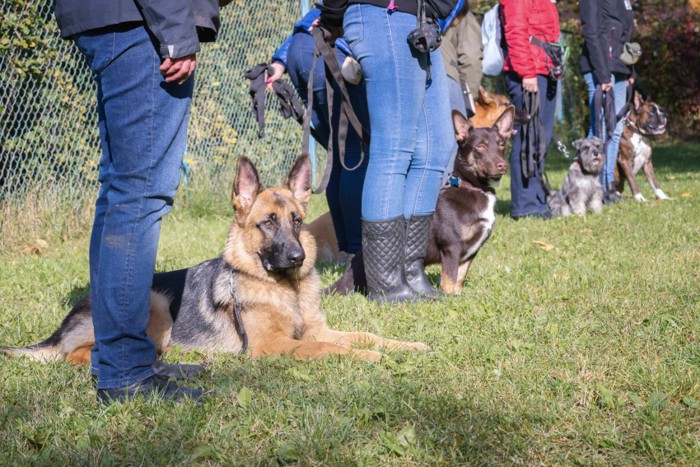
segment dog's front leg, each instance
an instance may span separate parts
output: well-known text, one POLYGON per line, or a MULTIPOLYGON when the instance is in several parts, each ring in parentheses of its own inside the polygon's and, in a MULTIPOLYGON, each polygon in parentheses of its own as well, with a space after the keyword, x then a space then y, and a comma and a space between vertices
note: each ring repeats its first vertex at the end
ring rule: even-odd
POLYGON ((459 294, 461 290, 461 284, 458 279, 459 275, 459 267, 460 251, 454 247, 449 248, 440 252, 441 256, 441 280, 440 287, 443 292, 451 294, 459 294))
POLYGON ((626 160, 621 164, 624 172, 624 175, 627 180, 629 184, 635 200, 640 202, 647 201, 641 193, 636 183, 632 165, 633 161, 631 160, 626 160))
POLYGON ((431 347, 419 342, 406 342, 386 338, 367 332, 348 332, 335 330, 327 328, 312 335, 304 335, 301 339, 308 339, 332 343, 344 347, 361 346, 365 346, 392 351, 408 350, 413 351, 428 351, 431 347))
POLYGON ((598 214, 602 213, 603 207, 603 194, 602 189, 595 191, 591 196, 588 202, 588 207, 594 214, 598 214))
POLYGON ((651 159, 650 157, 644 164, 643 168, 648 181, 652 187, 656 196, 660 200, 671 200, 672 198, 668 197, 662 190, 659 185, 656 179, 651 159))
POLYGON ((359 350, 351 349, 335 344, 329 342, 313 341, 305 341, 292 339, 283 335, 271 335, 263 342, 255 343, 251 343, 250 355, 254 358, 263 356, 282 355, 287 355, 296 360, 303 360, 318 359, 330 355, 349 355, 353 358, 361 360, 372 361, 379 361, 381 358, 381 353, 369 350, 359 350))

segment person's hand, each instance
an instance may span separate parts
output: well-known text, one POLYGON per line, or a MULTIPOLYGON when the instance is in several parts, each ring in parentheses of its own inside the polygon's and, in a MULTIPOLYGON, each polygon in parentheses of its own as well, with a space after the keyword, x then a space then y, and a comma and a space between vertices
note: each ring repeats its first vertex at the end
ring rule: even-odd
POLYGON ((632 86, 634 84, 635 80, 633 77, 631 77, 627 79, 627 84, 628 86, 632 86))
POLYGON ((272 91, 272 84, 280 79, 283 75, 285 71, 285 66, 281 62, 275 61, 270 65, 274 70, 273 74, 269 75, 266 81, 267 86, 266 87, 268 91, 272 91))
POLYGON ((601 86, 603 92, 608 92, 613 89, 613 84, 611 83, 602 83, 601 86))
POLYGON ((522 83, 523 88, 527 91, 533 93, 537 93, 538 91, 537 77, 533 77, 531 78, 523 78, 522 83))
POLYGON ((196 54, 192 54, 184 57, 176 58, 166 58, 161 65, 159 69, 161 73, 165 78, 165 81, 169 83, 175 82, 180 85, 186 82, 194 72, 196 67, 196 54))

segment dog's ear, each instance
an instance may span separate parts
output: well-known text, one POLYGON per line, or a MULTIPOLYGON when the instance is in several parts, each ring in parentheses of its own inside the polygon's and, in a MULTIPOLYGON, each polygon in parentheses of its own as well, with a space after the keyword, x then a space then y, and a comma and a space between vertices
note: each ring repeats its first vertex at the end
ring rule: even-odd
POLYGON ((312 171, 310 160, 308 155, 303 155, 296 160, 286 178, 285 184, 293 194, 294 198, 302 204, 305 209, 312 193, 311 185, 312 171))
POLYGON ((452 117, 455 135, 456 140, 460 144, 464 143, 466 140, 469 132, 472 128, 472 126, 466 117, 460 112, 456 110, 452 110, 452 117))
POLYGON ((494 101, 493 97, 484 87, 480 85, 479 88, 477 96, 477 102, 485 106, 494 101))
POLYGON ((514 123, 515 117, 515 108, 513 105, 509 105, 503 113, 494 124, 494 128, 496 128, 498 132, 503 138, 508 139, 513 135, 512 131, 514 123))
POLYGON ((640 106, 645 102, 642 96, 638 91, 634 91, 634 100, 633 98, 634 107, 635 111, 639 110, 640 106))
POLYGON ((260 181, 260 177, 253 163, 245 156, 241 156, 237 162, 237 168, 232 190, 232 205, 237 214, 242 214, 235 217, 242 223, 246 215, 250 208, 253 204, 258 193, 264 188, 260 181))
POLYGON ((581 138, 576 140, 571 143, 572 147, 577 150, 580 150, 586 140, 585 138, 581 138))

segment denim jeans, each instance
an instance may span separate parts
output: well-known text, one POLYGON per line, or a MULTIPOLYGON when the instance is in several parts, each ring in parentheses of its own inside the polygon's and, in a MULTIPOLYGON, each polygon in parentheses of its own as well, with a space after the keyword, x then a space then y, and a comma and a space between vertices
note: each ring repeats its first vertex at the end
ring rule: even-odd
MULTIPOLYGON (((544 172, 544 153, 541 157, 540 164, 535 167, 534 176, 530 178, 522 177, 521 160, 521 153, 523 133, 520 124, 513 127, 518 133, 513 137, 510 157, 511 203, 511 216, 515 218, 533 215, 542 215, 548 213, 549 209, 546 203, 546 194, 541 179, 544 172)), ((552 137, 554 126, 557 82, 543 75, 538 75, 539 116, 540 124, 544 127, 547 149, 552 137)), ((524 91, 521 78, 515 73, 510 72, 505 74, 506 87, 512 102, 516 109, 523 109, 523 97, 524 91)))
MULTIPOLYGON (((333 149, 333 167, 326 191, 326 196, 338 241, 340 251, 355 253, 361 248, 361 196, 369 155, 367 150, 364 161, 357 169, 350 171, 343 169, 339 157, 337 134, 334 134, 333 149)), ((307 93, 315 46, 312 35, 300 32, 294 35, 288 50, 286 70, 303 101, 307 104, 308 97, 307 93)), ((319 57, 313 73, 313 100, 311 121, 323 147, 327 149, 330 132, 330 127, 323 57, 319 57)), ((354 111, 365 128, 368 128, 367 108, 364 84, 352 85, 345 82, 354 111)), ((361 158, 361 139, 349 125, 345 146, 345 159, 347 167, 354 168, 361 158)), ((339 89, 334 84, 333 129, 338 127, 339 113, 341 98, 339 89)), ((341 66, 347 56, 337 48, 338 61, 341 66)))
POLYGON ((92 353, 92 372, 98 375, 98 389, 121 387, 141 381, 155 374, 151 366, 155 359, 154 343, 146 333, 150 312, 150 293, 162 218, 171 208, 179 181, 181 162, 186 148, 186 132, 194 81, 191 77, 184 85, 166 84, 159 71, 161 60, 149 35, 142 26, 122 31, 80 34, 74 40, 85 57, 97 83, 97 102, 102 152, 99 165, 100 184, 90 245, 90 293, 95 334, 95 346, 92 353))
MULTIPOLYGON (((617 123, 611 140, 606 145, 606 153, 604 170, 602 172, 602 184, 606 190, 608 184, 614 182, 614 172, 619 148, 620 140, 623 129, 623 119, 620 119, 617 123)), ((615 106, 615 112, 618 113, 624 106, 626 102, 627 92, 627 77, 622 75, 612 74, 611 78, 613 97, 615 106)), ((590 112, 590 123, 588 133, 588 138, 592 137, 596 132, 597 119, 595 114, 594 103, 595 88, 599 83, 592 72, 584 73, 584 79, 587 85, 588 91, 588 97, 590 112)), ((604 134, 605 130, 604 128, 601 134, 604 134)))
POLYGON ((344 18, 344 37, 361 65, 365 81, 371 134, 370 157, 362 195, 362 218, 368 221, 384 221, 403 215, 407 219, 415 215, 426 215, 434 212, 443 175, 456 145, 452 127, 446 74, 440 51, 430 53, 431 79, 427 77, 427 54, 415 51, 407 40, 407 36, 416 26, 416 16, 401 12, 392 12, 384 8, 367 4, 351 4, 346 10, 344 18))

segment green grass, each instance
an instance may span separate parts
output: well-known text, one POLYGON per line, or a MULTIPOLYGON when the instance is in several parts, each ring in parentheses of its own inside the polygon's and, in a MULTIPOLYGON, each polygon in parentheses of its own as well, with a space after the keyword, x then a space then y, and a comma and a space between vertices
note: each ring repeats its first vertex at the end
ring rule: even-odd
MULTIPOLYGON (((216 397, 200 407, 189 403, 174 405, 148 399, 106 408, 97 405, 88 370, 63 363, 40 364, 0 357, 0 465, 169 464, 241 464, 356 465, 554 464, 699 465, 700 453, 700 143, 657 146, 654 153, 659 181, 672 201, 658 202, 641 174, 640 185, 649 202, 642 204, 629 200, 605 209, 603 215, 542 221, 509 219, 507 180, 500 191, 496 232, 475 260, 461 296, 421 304, 377 307, 359 296, 323 298, 323 306, 333 327, 345 330, 367 330, 398 339, 426 341, 434 350, 426 354, 393 354, 377 365, 336 357, 314 362, 296 362, 286 358, 252 359, 222 355, 210 360, 199 354, 168 355, 170 361, 205 362, 210 371, 194 383, 216 391, 216 397)), ((17 252, 0 256, 0 345, 23 345, 38 341, 53 331, 87 286, 87 233, 43 246, 41 256, 17 252)), ((221 200, 187 200, 164 223, 158 270, 184 267, 219 254, 229 221, 228 187, 223 187, 221 200)), ((560 187, 568 163, 555 154, 548 164, 552 184, 560 187)), ((341 273, 339 267, 323 267, 321 276, 327 285, 341 273)), ((314 197, 312 216, 324 210, 322 197, 314 197)), ((438 268, 430 268, 430 277, 437 282, 438 268)))

